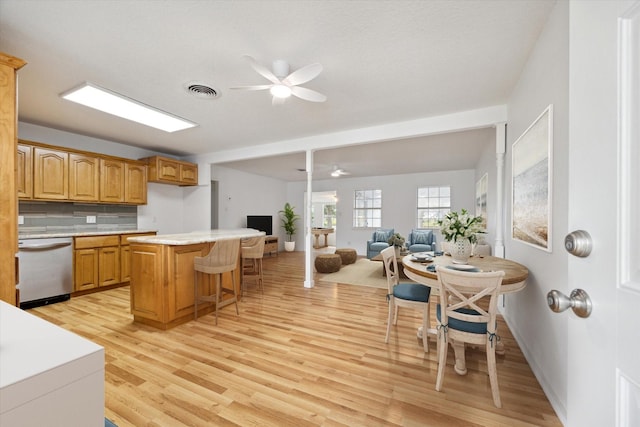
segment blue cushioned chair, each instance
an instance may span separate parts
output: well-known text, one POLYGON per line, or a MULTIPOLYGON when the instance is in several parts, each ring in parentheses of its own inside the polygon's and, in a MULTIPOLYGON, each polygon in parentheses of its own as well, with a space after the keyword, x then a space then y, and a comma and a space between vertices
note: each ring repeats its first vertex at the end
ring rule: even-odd
POLYGON ((436 239, 434 234, 431 229, 419 229, 413 229, 408 235, 406 244, 407 248, 411 253, 431 251, 436 251, 436 239))
POLYGON ((422 329, 423 345, 424 352, 428 352, 428 333, 430 315, 429 300, 431 288, 424 285, 412 283, 399 283, 399 275, 397 261, 394 247, 388 247, 381 251, 386 272, 388 285, 388 292, 387 296, 389 307, 385 342, 388 343, 391 324, 397 325, 398 311, 399 307, 404 307, 416 309, 422 311, 423 315, 422 329))
POLYGON ((394 228, 380 228, 373 232, 372 238, 367 241, 367 258, 370 259, 374 257, 380 253, 385 248, 389 247, 388 241, 390 237, 394 234, 394 228))
POLYGON ((438 266, 437 271, 440 287, 440 300, 436 310, 438 342, 438 371, 435 390, 440 391, 442 387, 448 347, 447 340, 452 339, 455 346, 464 351, 464 343, 486 346, 487 366, 494 403, 499 409, 501 405, 497 376, 495 350, 499 338, 496 333, 497 302, 504 271, 486 272, 470 272, 451 269, 438 266), (488 308, 485 302, 488 297, 488 308), (483 304, 478 303, 484 298, 483 304))

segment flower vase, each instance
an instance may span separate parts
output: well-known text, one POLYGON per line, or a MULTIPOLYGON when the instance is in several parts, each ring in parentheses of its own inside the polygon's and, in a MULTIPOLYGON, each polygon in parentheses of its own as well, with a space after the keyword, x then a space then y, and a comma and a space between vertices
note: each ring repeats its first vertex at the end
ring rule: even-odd
POLYGON ((396 258, 400 257, 401 251, 401 247, 399 246, 394 246, 395 254, 396 258))
POLYGON ((472 246, 471 242, 465 238, 459 238, 454 242, 450 242, 449 248, 452 258, 453 263, 458 264, 467 264, 470 256, 471 256, 472 246))

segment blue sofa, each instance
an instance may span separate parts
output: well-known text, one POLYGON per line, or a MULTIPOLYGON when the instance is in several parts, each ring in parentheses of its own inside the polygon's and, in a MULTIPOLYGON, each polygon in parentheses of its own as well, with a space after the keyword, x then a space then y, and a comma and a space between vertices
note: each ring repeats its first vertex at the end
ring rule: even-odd
POLYGON ((418 228, 412 230, 407 237, 406 246, 409 252, 413 253, 417 252, 434 251, 436 250, 436 239, 434 234, 431 229, 422 229, 418 228))
POLYGON ((371 239, 367 241, 367 258, 370 259, 378 255, 381 251, 389 246, 388 241, 391 236, 395 232, 393 228, 390 229, 386 228, 380 228, 373 232, 371 239))

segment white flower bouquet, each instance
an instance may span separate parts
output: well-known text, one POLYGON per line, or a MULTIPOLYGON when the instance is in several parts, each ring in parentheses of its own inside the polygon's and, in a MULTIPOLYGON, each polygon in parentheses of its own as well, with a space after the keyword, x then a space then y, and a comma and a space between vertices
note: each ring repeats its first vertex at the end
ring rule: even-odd
POLYGON ((447 214, 444 219, 438 221, 442 235, 446 241, 455 242, 459 238, 468 239, 470 243, 476 243, 477 239, 476 233, 480 233, 484 232, 482 225, 482 217, 469 215, 466 209, 462 209, 460 213, 454 211, 447 214))

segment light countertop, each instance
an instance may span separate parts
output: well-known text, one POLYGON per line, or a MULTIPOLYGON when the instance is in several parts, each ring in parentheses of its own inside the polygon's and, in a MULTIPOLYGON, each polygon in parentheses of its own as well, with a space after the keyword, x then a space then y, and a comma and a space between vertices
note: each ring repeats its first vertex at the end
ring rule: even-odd
POLYGON ((76 232, 63 232, 41 233, 19 233, 18 238, 21 239, 52 238, 63 237, 76 237, 85 236, 123 234, 129 234, 148 233, 157 232, 157 230, 136 229, 138 230, 100 230, 76 232))
POLYGON ((189 233, 173 234, 150 236, 133 237, 128 240, 132 243, 160 244, 169 245, 186 245, 213 242, 221 240, 249 238, 265 235, 264 232, 252 229, 244 228, 238 229, 218 229, 202 231, 197 231, 189 233))

